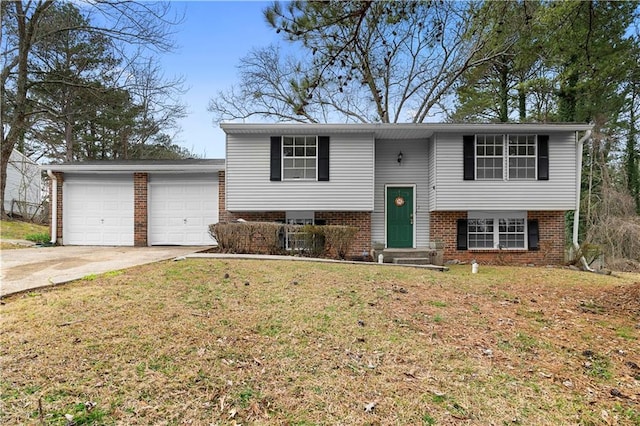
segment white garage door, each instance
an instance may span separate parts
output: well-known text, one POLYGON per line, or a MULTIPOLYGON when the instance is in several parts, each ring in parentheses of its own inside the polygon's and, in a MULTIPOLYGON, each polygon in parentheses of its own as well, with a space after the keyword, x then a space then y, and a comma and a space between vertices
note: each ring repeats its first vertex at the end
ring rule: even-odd
POLYGON ((134 246, 134 196, 132 176, 117 177, 99 176, 74 177, 66 175, 63 185, 63 244, 68 245, 89 245, 134 246))
POLYGON ((218 222, 218 184, 217 175, 197 176, 157 176, 151 175, 149 190, 149 218, 148 231, 150 245, 211 245, 216 243, 208 233, 208 226, 218 222))

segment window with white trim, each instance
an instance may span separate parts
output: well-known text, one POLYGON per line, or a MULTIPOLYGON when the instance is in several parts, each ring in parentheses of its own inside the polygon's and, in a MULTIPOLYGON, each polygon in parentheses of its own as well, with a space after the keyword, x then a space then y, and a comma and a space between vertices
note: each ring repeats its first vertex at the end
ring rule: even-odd
POLYGON ((527 213, 522 211, 508 212, 503 212, 469 212, 467 221, 468 243, 468 249, 523 249, 527 248, 527 213))
POLYGON ((536 161, 537 155, 536 151, 537 144, 535 135, 508 135, 508 175, 509 179, 536 179, 536 161))
POLYGON ((477 179, 503 179, 503 148, 504 146, 503 135, 476 135, 476 144, 475 148, 476 156, 476 175, 477 179))
MULTIPOLYGON (((307 242, 306 233, 299 231, 292 231, 287 228, 286 237, 286 250, 300 250, 306 248, 307 242)), ((302 212, 286 212, 286 223, 290 225, 299 225, 301 226, 314 224, 314 211, 304 211, 302 212)))
POLYGON ((477 218, 479 219, 468 219, 468 239, 470 248, 494 248, 494 221, 490 218, 483 219, 477 218))
POLYGON ((282 141, 282 154, 283 180, 317 180, 317 136, 283 136, 282 141))

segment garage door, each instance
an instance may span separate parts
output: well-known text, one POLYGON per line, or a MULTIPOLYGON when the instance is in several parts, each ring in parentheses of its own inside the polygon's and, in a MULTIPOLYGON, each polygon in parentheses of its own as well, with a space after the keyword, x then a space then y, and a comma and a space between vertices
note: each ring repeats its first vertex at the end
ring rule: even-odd
POLYGON ((149 216, 148 233, 150 245, 211 245, 215 243, 208 232, 209 225, 218 222, 218 184, 217 175, 197 176, 157 176, 151 175, 149 189, 149 216))
POLYGON ((119 177, 99 176, 77 177, 66 175, 63 185, 63 241, 65 245, 96 245, 119 246, 134 246, 134 196, 132 176, 119 177))

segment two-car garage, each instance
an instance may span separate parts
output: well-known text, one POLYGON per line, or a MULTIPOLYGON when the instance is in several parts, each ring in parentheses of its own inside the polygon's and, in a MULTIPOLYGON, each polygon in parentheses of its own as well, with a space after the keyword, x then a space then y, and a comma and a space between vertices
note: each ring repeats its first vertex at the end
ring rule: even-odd
POLYGON ((126 246, 141 245, 184 245, 203 246, 215 244, 208 232, 208 225, 218 222, 218 171, 224 169, 224 160, 185 160, 170 162, 102 162, 98 164, 67 165, 51 166, 61 184, 57 186, 62 193, 57 199, 63 205, 56 210, 61 217, 56 219, 62 235, 57 235, 59 243, 66 245, 126 246))

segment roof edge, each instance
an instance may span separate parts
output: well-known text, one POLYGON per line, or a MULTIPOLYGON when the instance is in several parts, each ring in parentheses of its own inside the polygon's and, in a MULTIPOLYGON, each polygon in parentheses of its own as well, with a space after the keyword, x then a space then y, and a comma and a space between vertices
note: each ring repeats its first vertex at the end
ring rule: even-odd
POLYGON ((335 133, 343 132, 352 133, 375 133, 383 130, 388 131, 393 129, 404 130, 423 130, 429 133, 446 133, 472 131, 496 131, 501 129, 508 130, 517 129, 523 131, 585 131, 593 128, 593 124, 579 123, 358 123, 342 124, 320 123, 244 123, 226 122, 219 125, 226 134, 238 134, 262 132, 285 131, 299 132, 301 130, 330 132, 335 133))

